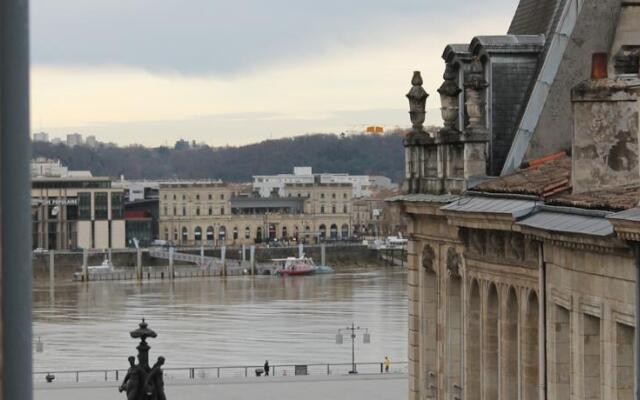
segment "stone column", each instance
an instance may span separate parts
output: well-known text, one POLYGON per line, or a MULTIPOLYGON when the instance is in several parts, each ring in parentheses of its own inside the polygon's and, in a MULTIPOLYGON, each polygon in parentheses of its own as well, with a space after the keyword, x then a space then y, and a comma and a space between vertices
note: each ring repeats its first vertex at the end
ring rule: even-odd
POLYGON ((175 277, 174 258, 174 253, 175 249, 172 247, 170 247, 169 250, 169 277, 170 279, 174 279, 175 277))
POLYGON ((49 250, 49 275, 50 285, 53 286, 55 282, 55 276, 54 271, 55 261, 54 256, 55 258, 55 251, 53 250, 49 250))
POLYGON ((255 253, 255 249, 256 251, 255 245, 251 245, 250 248, 250 264, 252 276, 256 274, 256 268, 255 253))
POLYGON ((136 275, 138 280, 141 280, 143 275, 142 272, 142 253, 140 248, 136 248, 136 275))
POLYGON ((241 249, 242 255, 241 253, 241 258, 243 265, 246 261, 246 245, 244 244, 241 245, 241 249))
POLYGON ((88 265, 88 251, 85 247, 83 250, 83 263, 82 267, 84 280, 87 281, 89 280, 88 265))
POLYGON ((326 247, 325 243, 322 243, 321 246, 321 265, 324 266, 326 265, 326 247))
POLYGON ((204 257, 204 246, 205 245, 201 244, 200 249, 200 256, 201 262, 200 260, 201 266, 201 268, 204 268, 205 264, 204 257))
POLYGON ((304 256, 304 245, 301 243, 299 243, 298 246, 298 257, 301 258, 304 256))

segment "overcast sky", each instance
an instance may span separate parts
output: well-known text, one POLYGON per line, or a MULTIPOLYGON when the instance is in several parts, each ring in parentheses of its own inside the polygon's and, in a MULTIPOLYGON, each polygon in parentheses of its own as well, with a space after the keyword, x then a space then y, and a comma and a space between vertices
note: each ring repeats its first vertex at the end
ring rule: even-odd
POLYGON ((337 132, 357 130, 366 125, 408 126, 406 94, 413 69, 422 70, 426 89, 430 93, 428 123, 440 124, 438 92, 443 66, 440 56, 446 43, 467 42, 476 34, 505 34, 518 0, 152 0, 32 0, 32 131, 47 131, 54 137, 76 132, 123 144, 171 145, 179 138, 205 142, 211 145, 234 145, 312 132, 337 132))

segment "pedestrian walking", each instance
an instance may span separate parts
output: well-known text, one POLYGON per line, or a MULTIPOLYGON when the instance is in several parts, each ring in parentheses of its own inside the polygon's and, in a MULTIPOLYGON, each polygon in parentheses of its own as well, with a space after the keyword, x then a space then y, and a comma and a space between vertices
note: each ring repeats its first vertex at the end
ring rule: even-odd
POLYGON ((390 360, 388 356, 385 356, 384 359, 384 363, 383 361, 385 373, 388 373, 390 368, 390 360))
POLYGON ((265 376, 269 376, 269 369, 270 369, 268 360, 266 360, 264 364, 264 368, 265 376))

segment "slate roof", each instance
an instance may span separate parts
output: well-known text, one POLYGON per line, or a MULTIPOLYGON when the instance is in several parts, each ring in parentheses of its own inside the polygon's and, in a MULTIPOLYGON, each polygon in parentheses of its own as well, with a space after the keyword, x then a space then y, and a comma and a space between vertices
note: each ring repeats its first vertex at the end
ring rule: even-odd
POLYGON ((530 35, 543 34, 548 35, 553 29, 559 18, 559 15, 566 0, 521 0, 517 8, 508 31, 509 34, 524 35, 530 35))
POLYGON ((561 212, 545 211, 538 212, 533 215, 518 222, 518 225, 555 232, 578 234, 582 234, 605 237, 612 235, 614 231, 613 226, 609 221, 601 216, 596 216, 580 215, 561 212))
POLYGON ((551 157, 555 157, 548 161, 539 163, 535 161, 529 162, 529 167, 512 174, 483 182, 474 187, 472 191, 481 192, 531 195, 543 198, 548 197, 561 192, 568 191, 571 186, 571 159, 565 154, 560 153, 551 157))
POLYGON ((491 197, 472 196, 462 198, 440 208, 444 211, 470 213, 483 213, 508 215, 514 219, 520 218, 530 213, 537 207, 537 201, 527 200, 507 199, 491 197))
POLYGON ((636 207, 624 211, 609 215, 608 217, 609 219, 622 220, 633 222, 640 222, 640 208, 636 207))
POLYGON ((545 41, 545 37, 542 35, 497 35, 493 36, 477 36, 473 38, 469 46, 471 53, 476 54, 480 47, 490 52, 522 53, 520 52, 531 53, 538 53, 544 49, 545 41))

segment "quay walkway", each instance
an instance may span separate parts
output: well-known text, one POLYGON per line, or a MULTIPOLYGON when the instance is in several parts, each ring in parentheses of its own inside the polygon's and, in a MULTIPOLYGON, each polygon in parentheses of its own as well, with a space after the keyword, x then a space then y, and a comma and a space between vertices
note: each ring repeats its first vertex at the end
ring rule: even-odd
MULTIPOLYGON (((406 373, 379 374, 288 376, 237 378, 228 378, 217 380, 174 380, 166 382, 165 388, 168 399, 210 400, 215 399, 235 400, 246 399, 275 400, 301 399, 310 400, 345 400, 377 400, 406 399, 408 395, 408 378, 406 373)), ((66 383, 34 384, 34 400, 83 400, 89 398, 96 400, 126 399, 124 393, 118 393, 116 382, 86 383, 72 384, 66 383)))

